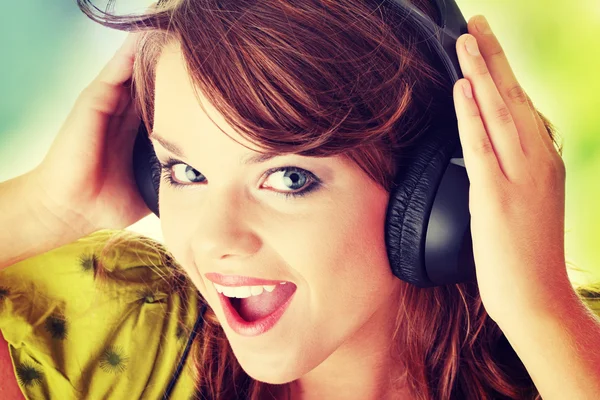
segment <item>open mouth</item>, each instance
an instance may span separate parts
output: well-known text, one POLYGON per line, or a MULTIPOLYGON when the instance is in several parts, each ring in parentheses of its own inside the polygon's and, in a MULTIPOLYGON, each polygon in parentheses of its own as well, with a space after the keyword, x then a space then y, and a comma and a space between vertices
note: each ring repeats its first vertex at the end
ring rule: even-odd
POLYGON ((244 298, 226 297, 234 309, 243 320, 247 322, 254 322, 265 318, 272 314, 277 310, 294 294, 296 287, 293 283, 289 282, 285 284, 276 285, 275 289, 270 292, 265 290, 260 294, 244 298))
POLYGON ((237 311, 241 318, 247 322, 253 322, 247 318, 251 318, 250 316, 246 315, 247 316, 242 315, 241 306, 241 300, 244 300, 240 298, 227 298, 230 302, 233 308, 237 311))

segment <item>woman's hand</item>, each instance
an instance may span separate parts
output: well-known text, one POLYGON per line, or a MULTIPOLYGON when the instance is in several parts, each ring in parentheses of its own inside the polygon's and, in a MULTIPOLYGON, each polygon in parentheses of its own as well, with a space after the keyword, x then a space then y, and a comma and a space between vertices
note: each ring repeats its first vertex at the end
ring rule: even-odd
POLYGON ((140 121, 133 104, 130 93, 130 85, 135 52, 140 33, 130 33, 122 46, 93 81, 81 93, 43 161, 33 170, 27 174, 30 187, 38 194, 43 205, 83 234, 106 228, 122 229, 134 223, 150 213, 137 189, 133 173, 132 160, 133 146, 140 121))
POLYGON ((470 182, 469 205, 471 217, 471 228, 477 280, 483 304, 489 314, 496 322, 510 320, 511 314, 551 310, 553 297, 571 290, 566 268, 564 246, 565 166, 532 102, 519 85, 497 39, 487 27, 484 17, 475 16, 468 23, 469 34, 462 35, 457 42, 457 50, 464 77, 454 85, 454 96, 464 160, 470 182), (467 97, 463 91, 464 84, 470 84, 474 98, 467 97), (470 54, 465 47, 465 42, 475 54, 470 54))

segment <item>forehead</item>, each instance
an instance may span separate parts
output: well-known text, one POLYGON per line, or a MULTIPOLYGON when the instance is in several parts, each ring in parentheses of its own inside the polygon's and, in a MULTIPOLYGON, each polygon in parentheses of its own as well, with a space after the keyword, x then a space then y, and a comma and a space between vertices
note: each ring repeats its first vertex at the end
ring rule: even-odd
MULTIPOLYGON (((159 117, 165 114, 170 115, 172 112, 179 116, 183 114, 183 111, 193 111, 195 114, 200 109, 199 102, 206 108, 210 106, 199 90, 196 90, 189 74, 181 51, 178 43, 171 42, 163 48, 157 61, 155 79, 155 91, 154 95, 155 107, 159 117)), ((214 113, 210 115, 213 118, 219 116, 214 113)))
POLYGON ((202 93, 194 84, 188 70, 178 43, 173 42, 166 45, 161 52, 156 65, 154 103, 154 124, 153 129, 164 137, 179 141, 178 139, 188 138, 191 131, 203 136, 211 136, 216 135, 230 140, 222 131, 244 145, 251 149, 257 149, 254 145, 243 138, 231 127, 222 115, 212 105, 202 93))

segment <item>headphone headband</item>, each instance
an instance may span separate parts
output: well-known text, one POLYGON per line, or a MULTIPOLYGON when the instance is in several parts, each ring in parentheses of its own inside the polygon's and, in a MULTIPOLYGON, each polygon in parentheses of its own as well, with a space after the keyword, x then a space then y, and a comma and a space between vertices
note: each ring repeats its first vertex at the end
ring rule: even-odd
POLYGON ((438 57, 441 62, 441 66, 452 85, 458 80, 463 78, 455 47, 458 37, 468 32, 467 23, 459 8, 454 0, 433 0, 439 15, 439 23, 423 13, 423 12, 405 0, 385 0, 384 2, 392 9, 396 11, 402 19, 413 26, 418 32, 421 38, 425 39, 425 43, 430 51, 438 57))

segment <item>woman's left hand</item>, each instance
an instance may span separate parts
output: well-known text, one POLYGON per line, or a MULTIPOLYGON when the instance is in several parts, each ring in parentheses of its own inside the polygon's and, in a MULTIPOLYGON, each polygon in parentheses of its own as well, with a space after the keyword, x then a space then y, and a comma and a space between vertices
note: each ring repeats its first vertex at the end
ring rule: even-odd
POLYGON ((573 290, 567 274, 564 249, 565 166, 551 139, 543 122, 516 79, 501 46, 482 16, 475 16, 468 21, 469 33, 460 36, 457 42, 458 57, 464 77, 455 84, 453 94, 465 164, 470 183, 469 206, 471 217, 471 229, 477 281, 483 304, 490 317, 498 323, 515 319, 515 315, 551 310, 550 302, 557 299, 557 295, 573 290), (469 83, 475 98, 468 98, 463 91, 463 84, 469 83), (473 50, 471 55, 465 48, 465 43, 473 50))

